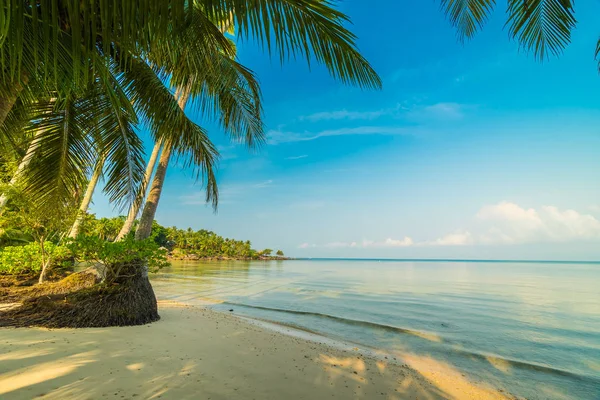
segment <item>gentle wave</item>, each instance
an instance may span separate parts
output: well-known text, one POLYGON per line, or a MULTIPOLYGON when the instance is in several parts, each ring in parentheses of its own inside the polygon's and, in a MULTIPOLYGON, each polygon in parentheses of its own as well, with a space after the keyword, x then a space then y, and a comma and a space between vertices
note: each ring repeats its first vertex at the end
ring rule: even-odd
MULTIPOLYGON (((260 310, 299 315, 311 316, 340 322, 348 325, 361 326, 404 334, 408 334, 428 340, 439 342, 451 343, 437 334, 368 321, 347 318, 323 313, 252 305, 244 303, 227 301, 222 303, 223 305, 238 306, 260 310)), ((567 377, 581 381, 596 383, 600 383, 599 377, 580 374, 565 370, 548 366, 505 357, 466 350, 449 348, 448 350, 465 357, 473 357, 482 361, 503 363, 515 367, 555 375, 567 377)), ((267 320, 260 318, 255 318, 257 319, 283 326, 287 326, 317 334, 323 333, 294 324, 290 324, 279 321, 267 320)))
POLYGON ((418 336, 421 337, 428 335, 433 335, 432 333, 426 332, 377 323, 368 321, 351 319, 328 314, 308 311, 293 310, 270 307, 259 306, 242 303, 225 301, 223 304, 233 305, 262 310, 301 315, 308 315, 337 321, 351 325, 363 326, 367 326, 372 328, 379 329, 418 336))

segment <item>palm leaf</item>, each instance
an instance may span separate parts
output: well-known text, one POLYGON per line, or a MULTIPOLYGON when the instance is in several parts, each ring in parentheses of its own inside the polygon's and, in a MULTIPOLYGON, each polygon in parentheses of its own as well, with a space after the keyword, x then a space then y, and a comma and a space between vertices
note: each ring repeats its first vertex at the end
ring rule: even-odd
POLYGON ((208 120, 218 121, 233 141, 246 144, 250 148, 262 145, 265 141, 264 128, 262 120, 262 98, 260 86, 253 72, 226 55, 217 52, 207 65, 202 66, 193 62, 189 63, 187 58, 181 59, 176 70, 171 75, 170 83, 176 87, 187 87, 193 97, 192 105, 208 120))
POLYGON ((518 40, 522 46, 533 53, 540 60, 546 59, 549 53, 559 55, 566 46, 570 43, 571 33, 576 24, 573 5, 571 0, 509 0, 508 7, 509 17, 506 24, 509 28, 510 34, 518 40))
POLYGON ((95 141, 99 147, 100 157, 106 160, 105 165, 105 184, 104 191, 111 202, 115 203, 117 207, 123 207, 136 200, 139 185, 142 181, 145 169, 143 155, 143 144, 135 130, 138 120, 134 110, 127 96, 121 87, 118 79, 113 74, 99 74, 100 79, 96 95, 97 109, 100 113, 98 120, 91 134, 96 137, 95 141))
POLYGON ((64 204, 65 200, 79 197, 87 183, 86 172, 94 160, 93 146, 89 136, 85 133, 85 128, 90 121, 90 116, 94 113, 93 102, 87 102, 71 98, 55 100, 36 104, 37 118, 29 125, 28 130, 32 132, 42 132, 33 140, 40 140, 40 145, 35 158, 24 175, 23 189, 29 198, 36 199, 37 204, 50 207, 64 204))
MULTIPOLYGON (((129 0, 125 2, 118 0, 95 0, 90 1, 72 0, 44 0, 38 1, 16 0, 0 0, 0 46, 2 50, 2 61, 11 60, 2 65, 2 70, 14 79, 23 70, 25 54, 22 46, 27 43, 26 36, 27 26, 36 36, 40 34, 40 39, 33 44, 43 51, 44 69, 52 75, 56 84, 60 84, 56 54, 61 38, 69 36, 74 44, 70 53, 75 81, 82 75, 87 75, 96 60, 90 55, 96 52, 99 43, 105 53, 109 53, 113 44, 118 43, 121 48, 132 50, 148 47, 155 39, 176 34, 177 30, 172 28, 185 24, 192 8, 192 2, 177 0, 129 0)), ((34 52, 36 58, 39 62, 38 52, 34 52)), ((123 61, 128 57, 126 52, 123 61)))
POLYGON ((441 8, 448 17, 453 27, 457 29, 457 33, 460 41, 472 38, 475 34, 486 22, 495 5, 495 0, 441 0, 441 8))
POLYGON ((596 59, 598 62, 598 69, 600 73, 600 39, 597 41, 595 55, 596 59))
POLYGON ((263 45, 269 52, 278 51, 281 63, 290 58, 303 57, 310 63, 311 57, 327 67, 331 74, 345 83, 355 84, 367 88, 381 88, 381 80, 365 58, 359 53, 355 43, 356 36, 343 26, 350 21, 346 15, 332 7, 332 2, 325 0, 196 0, 211 21, 225 21, 233 19, 240 40, 251 39, 263 45))
POLYGON ((128 68, 124 69, 119 78, 122 86, 130 99, 143 122, 148 126, 155 140, 172 146, 177 157, 183 158, 186 166, 193 167, 196 179, 203 181, 207 186, 207 199, 216 208, 218 201, 218 191, 216 181, 216 164, 218 160, 218 152, 203 129, 189 119, 178 104, 175 98, 152 68, 142 60, 131 58, 128 68))

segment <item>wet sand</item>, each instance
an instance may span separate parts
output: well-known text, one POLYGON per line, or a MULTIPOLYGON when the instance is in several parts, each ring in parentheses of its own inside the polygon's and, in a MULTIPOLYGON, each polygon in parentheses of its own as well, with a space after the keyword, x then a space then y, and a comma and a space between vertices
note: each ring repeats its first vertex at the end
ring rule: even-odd
POLYGON ((136 327, 50 330, 37 328, 0 329, 0 398, 5 399, 240 399, 425 399, 503 399, 512 397, 484 383, 473 383, 460 373, 445 364, 429 358, 408 354, 369 354, 351 345, 334 345, 317 337, 309 339, 272 330, 229 314, 224 314, 197 307, 189 307, 161 302, 159 306, 162 319, 157 323, 136 327))

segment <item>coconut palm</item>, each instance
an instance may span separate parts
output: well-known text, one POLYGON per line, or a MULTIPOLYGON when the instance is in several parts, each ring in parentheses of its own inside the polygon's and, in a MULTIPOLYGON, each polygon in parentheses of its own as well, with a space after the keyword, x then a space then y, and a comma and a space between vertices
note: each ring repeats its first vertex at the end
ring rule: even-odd
MULTIPOLYGON (((534 54, 537 59, 543 60, 550 55, 559 55, 570 42, 571 34, 577 23, 575 16, 574 4, 573 0, 507 0, 507 20, 506 25, 510 35, 518 41, 522 47, 534 54)), ((458 36, 461 41, 472 38, 485 23, 496 7, 496 0, 440 0, 442 9, 448 17, 451 23, 457 30, 458 36)), ((596 55, 600 55, 600 39, 596 48, 596 55)))
MULTIPOLYGON (((261 8, 258 4, 249 4, 235 10, 240 14, 221 14, 213 8, 198 7, 195 15, 198 21, 231 20, 238 28, 242 38, 251 37, 260 41, 268 47, 279 51, 283 61, 286 56, 299 54, 310 60, 311 56, 327 66, 332 75, 346 82, 354 83, 364 87, 380 87, 381 83, 378 76, 355 48, 353 35, 342 26, 345 16, 325 4, 318 5, 275 0, 272 7, 261 8), (286 19, 288 26, 284 23, 270 26, 270 20, 282 21, 283 17, 295 18, 298 24, 286 19), (271 28, 275 31, 274 41, 271 36, 271 28)), ((263 141, 258 104, 260 93, 251 73, 238 64, 232 64, 230 44, 222 41, 224 28, 212 31, 222 45, 218 60, 219 68, 197 68, 205 63, 206 59, 197 60, 197 52, 188 52, 186 46, 178 45, 172 47, 172 42, 166 43, 167 49, 162 42, 147 55, 151 61, 155 60, 170 72, 170 82, 180 90, 179 102, 183 111, 189 95, 194 98, 207 97, 210 108, 219 110, 217 116, 227 132, 233 133, 233 140, 244 142, 250 148, 263 141), (223 79, 218 80, 215 86, 213 70, 219 76, 228 70, 233 74, 230 85, 222 85, 223 79), (250 97, 239 102, 236 98, 240 94, 249 93, 250 97), (232 88, 231 84, 238 85, 241 80, 243 89, 232 88), (170 57, 164 58, 164 53, 170 57), (211 98, 215 99, 210 105, 211 98)), ((136 233, 136 239, 148 238, 160 197, 170 157, 169 146, 164 146, 154 179, 136 233)), ((193 38, 196 24, 192 24, 189 30, 193 38)))

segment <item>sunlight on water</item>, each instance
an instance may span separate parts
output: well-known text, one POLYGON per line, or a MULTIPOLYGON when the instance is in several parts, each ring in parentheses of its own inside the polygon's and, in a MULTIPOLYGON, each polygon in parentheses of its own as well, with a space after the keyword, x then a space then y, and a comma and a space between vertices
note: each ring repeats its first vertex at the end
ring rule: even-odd
POLYGON ((413 354, 415 358, 432 358, 459 371, 474 380, 484 381, 529 399, 600 399, 600 264, 575 264, 496 262, 438 262, 343 260, 297 260, 265 262, 178 262, 153 277, 153 285, 161 299, 210 306, 218 310, 234 309, 235 313, 294 326, 346 341, 399 354, 413 354))

